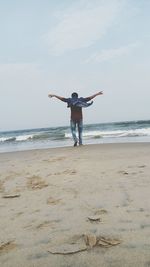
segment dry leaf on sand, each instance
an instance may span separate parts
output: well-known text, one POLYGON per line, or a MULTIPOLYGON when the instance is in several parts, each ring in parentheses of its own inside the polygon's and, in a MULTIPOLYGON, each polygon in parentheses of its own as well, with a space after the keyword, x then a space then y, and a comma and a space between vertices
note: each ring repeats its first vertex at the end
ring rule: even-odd
POLYGON ((92 234, 86 234, 82 235, 77 237, 77 236, 72 237, 72 239, 68 240, 68 243, 66 239, 64 243, 55 245, 51 247, 48 251, 49 252, 53 254, 62 254, 64 255, 69 254, 73 254, 79 252, 81 252, 87 250, 96 246, 98 246, 106 248, 120 244, 121 242, 120 240, 112 238, 98 237, 96 235, 92 234))
POLYGON ((97 221, 97 222, 101 220, 100 216, 98 215, 92 215, 94 216, 89 216, 88 218, 89 220, 95 222, 93 221, 97 221))
POLYGON ((48 251, 53 254, 72 254, 84 251, 87 249, 86 245, 79 246, 78 244, 61 244, 63 245, 59 245, 58 247, 53 247, 50 249, 48 251))
POLYGON ((1 197, 6 198, 15 198, 20 197, 20 194, 6 194, 8 195, 4 195, 1 197))
POLYGON ((87 246, 91 247, 91 248, 95 246, 97 242, 97 239, 95 235, 90 234, 86 235, 85 233, 84 238, 85 242, 87 246))
POLYGON ((117 239, 113 239, 102 237, 98 237, 97 240, 97 245, 100 246, 105 247, 109 247, 117 245, 121 243, 121 241, 117 239))

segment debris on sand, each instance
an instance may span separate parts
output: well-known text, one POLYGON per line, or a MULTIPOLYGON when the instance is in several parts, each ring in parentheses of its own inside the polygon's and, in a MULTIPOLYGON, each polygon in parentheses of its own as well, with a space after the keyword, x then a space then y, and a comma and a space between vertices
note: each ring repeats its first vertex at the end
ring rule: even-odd
POLYGON ((7 194, 2 196, 4 198, 15 198, 20 197, 20 194, 7 194))
POLYGON ((85 234, 81 236, 78 236, 80 237, 74 239, 74 241, 72 237, 72 241, 70 240, 69 239, 67 244, 66 240, 64 243, 56 245, 50 248, 48 251, 49 252, 53 254, 60 254, 64 255, 68 254, 72 254, 84 251, 92 248, 97 246, 105 248, 109 248, 113 246, 119 245, 122 242, 119 240, 114 238, 110 238, 101 236, 97 236, 93 234, 85 234))

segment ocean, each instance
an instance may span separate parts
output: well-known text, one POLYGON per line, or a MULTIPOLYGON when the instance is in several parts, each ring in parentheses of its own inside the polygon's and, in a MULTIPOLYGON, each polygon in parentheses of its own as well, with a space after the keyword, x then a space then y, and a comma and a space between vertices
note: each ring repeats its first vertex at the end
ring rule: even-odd
MULTIPOLYGON (((72 146, 73 142, 72 137, 69 126, 59 127, 55 127, 34 129, 30 129, 0 132, 0 152, 24 151, 25 150, 39 149, 59 147, 72 146)), ((128 121, 124 122, 104 123, 100 123, 94 124, 84 125, 83 134, 83 143, 86 144, 114 143, 139 142, 150 142, 150 120, 140 121, 128 121)))

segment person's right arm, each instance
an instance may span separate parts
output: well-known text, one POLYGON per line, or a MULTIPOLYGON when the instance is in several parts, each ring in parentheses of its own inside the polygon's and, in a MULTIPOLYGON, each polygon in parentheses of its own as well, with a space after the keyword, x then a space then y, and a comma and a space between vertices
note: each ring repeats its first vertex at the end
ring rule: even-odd
POLYGON ((52 98, 53 97, 54 97, 62 101, 65 101, 66 99, 66 98, 53 94, 48 94, 48 97, 52 98))

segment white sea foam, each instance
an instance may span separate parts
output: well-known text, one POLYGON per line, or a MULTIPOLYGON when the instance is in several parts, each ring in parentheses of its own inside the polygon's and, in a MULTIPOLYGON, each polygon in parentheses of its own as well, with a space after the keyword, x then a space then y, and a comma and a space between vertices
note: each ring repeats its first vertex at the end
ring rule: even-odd
POLYGON ((123 136, 127 137, 130 136, 128 137, 133 136, 133 137, 136 136, 150 136, 150 128, 140 128, 142 129, 128 130, 123 132, 118 136, 121 137, 125 137, 123 136))
MULTIPOLYGON (((150 128, 142 128, 140 129, 128 130, 124 130, 104 131, 98 131, 100 130, 94 131, 83 131, 83 137, 91 138, 102 137, 100 138, 117 137, 123 137, 146 136, 150 136, 150 128)), ((72 138, 72 137, 71 133, 66 133, 65 136, 67 138, 72 138)))
POLYGON ((22 136, 17 136, 16 139, 16 141, 24 141, 29 140, 33 138, 33 135, 20 135, 22 136))
POLYGON ((19 141, 25 141, 29 140, 33 138, 33 135, 21 135, 19 136, 15 136, 7 137, 9 136, 4 137, 0 137, 0 142, 4 142, 19 141))
POLYGON ((15 140, 15 137, 0 137, 0 142, 12 141, 15 140))

